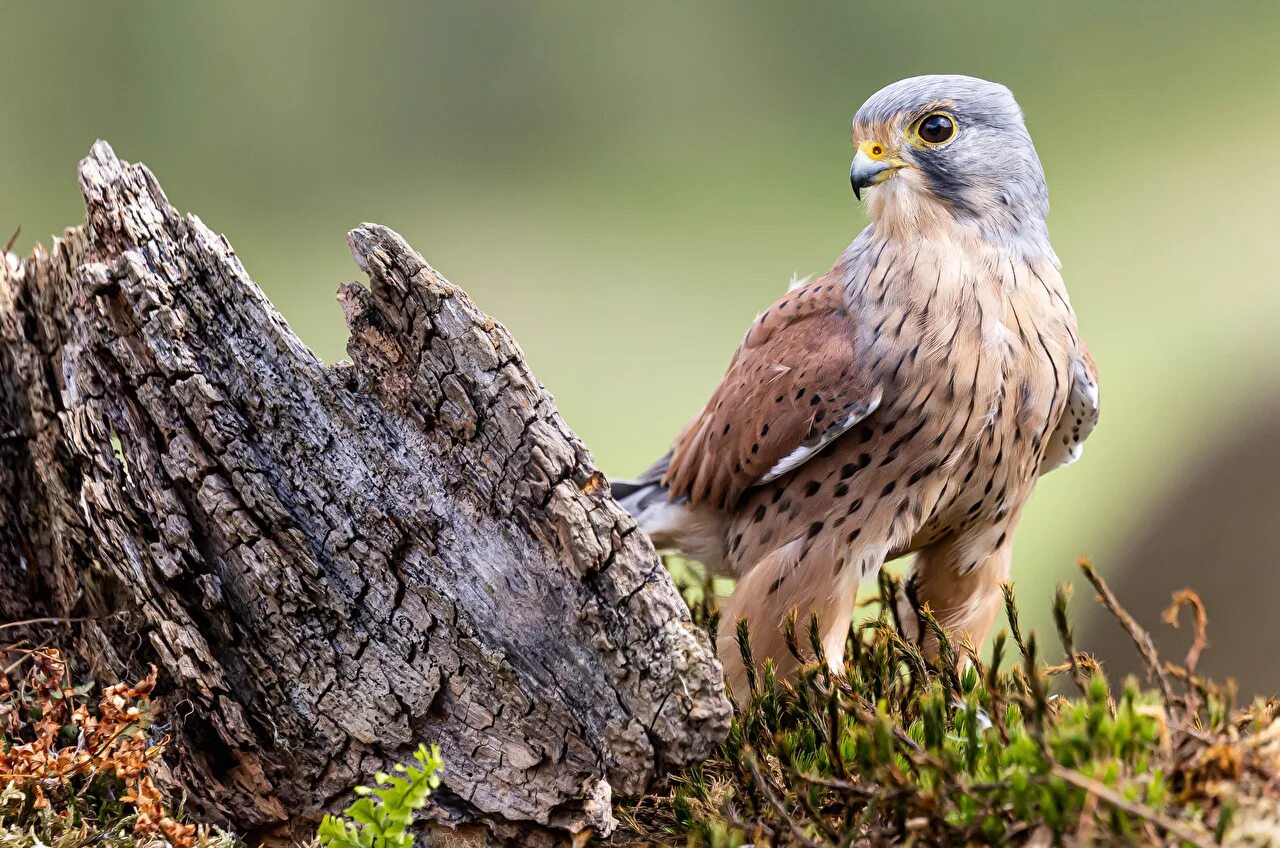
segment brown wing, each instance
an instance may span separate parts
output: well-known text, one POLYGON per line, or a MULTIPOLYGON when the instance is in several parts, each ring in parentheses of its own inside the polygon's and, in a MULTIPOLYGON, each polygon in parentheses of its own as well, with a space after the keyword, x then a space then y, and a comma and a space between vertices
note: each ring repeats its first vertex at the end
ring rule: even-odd
POLYGON ((674 444, 670 466, 664 478, 671 498, 687 497, 693 506, 705 501, 721 507, 732 506, 749 487, 789 472, 874 410, 880 399, 880 390, 869 385, 855 363, 854 320, 843 304, 839 284, 825 277, 788 293, 757 319, 704 410, 687 425, 674 444))

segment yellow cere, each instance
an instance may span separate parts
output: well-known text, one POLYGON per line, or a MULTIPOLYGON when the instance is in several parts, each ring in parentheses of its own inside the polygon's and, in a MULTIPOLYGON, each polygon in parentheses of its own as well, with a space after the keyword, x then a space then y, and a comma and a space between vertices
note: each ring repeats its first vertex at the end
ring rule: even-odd
POLYGON ((884 145, 879 142, 871 140, 867 140, 859 144, 858 151, 875 160, 882 160, 887 154, 887 150, 884 145))

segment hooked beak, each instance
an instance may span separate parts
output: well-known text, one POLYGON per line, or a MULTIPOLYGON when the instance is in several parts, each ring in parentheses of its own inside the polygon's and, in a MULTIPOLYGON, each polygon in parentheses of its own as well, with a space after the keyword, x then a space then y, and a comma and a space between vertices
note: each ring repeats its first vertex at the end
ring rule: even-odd
POLYGON ((862 189, 888 179, 892 173, 906 164, 902 160, 888 156, 887 148, 881 143, 873 141, 864 141, 859 145, 850 169, 850 181, 856 197, 860 200, 862 189))

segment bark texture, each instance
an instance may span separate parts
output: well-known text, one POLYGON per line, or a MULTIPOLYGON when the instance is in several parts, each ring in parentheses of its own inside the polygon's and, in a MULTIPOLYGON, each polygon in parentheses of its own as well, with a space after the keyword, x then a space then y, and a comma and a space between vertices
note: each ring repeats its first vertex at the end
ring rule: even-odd
POLYGON ((348 234, 353 254, 370 285, 346 284, 338 294, 350 328, 350 363, 326 367, 299 341, 246 273, 226 240, 172 207, 147 168, 122 162, 100 141, 79 169, 88 221, 23 261, 7 255, 0 273, 0 612, 11 618, 40 614, 80 618, 70 637, 101 680, 126 677, 152 661, 162 669, 164 714, 175 742, 171 776, 197 813, 252 833, 312 819, 347 800, 352 785, 408 756, 419 741, 440 743, 447 768, 433 815, 450 827, 480 821, 500 839, 611 828, 610 794, 639 794, 660 770, 703 758, 725 733, 730 715, 718 666, 645 537, 610 497, 608 486, 507 333, 384 226, 363 225, 348 234))

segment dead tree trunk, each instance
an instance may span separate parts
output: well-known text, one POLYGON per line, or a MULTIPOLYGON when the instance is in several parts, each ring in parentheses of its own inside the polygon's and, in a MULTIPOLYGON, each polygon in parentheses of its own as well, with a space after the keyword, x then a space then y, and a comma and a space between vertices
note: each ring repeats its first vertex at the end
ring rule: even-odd
POLYGON ((70 639, 101 680, 126 677, 153 661, 163 670, 163 715, 174 741, 172 779, 200 815, 252 833, 315 819, 373 771, 406 759, 419 740, 442 745, 447 774, 433 814, 447 825, 483 822, 500 838, 611 827, 610 794, 639 794, 658 771, 702 758, 725 732, 730 713, 717 664, 649 544, 611 497, 604 480, 507 333, 387 228, 366 224, 349 233, 352 253, 370 281, 340 288, 353 364, 325 367, 294 335, 246 273, 225 239, 173 209, 149 170, 119 161, 105 143, 97 143, 79 169, 88 222, 21 262, 9 255, 0 274, 0 612, 11 618, 40 614, 78 618, 70 639))

